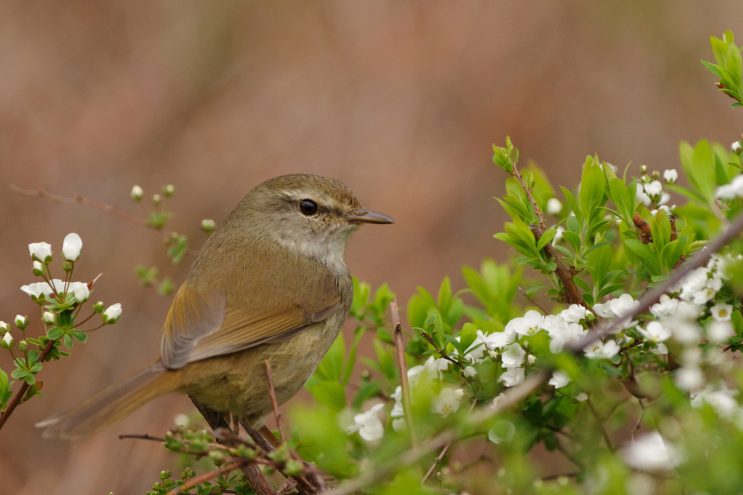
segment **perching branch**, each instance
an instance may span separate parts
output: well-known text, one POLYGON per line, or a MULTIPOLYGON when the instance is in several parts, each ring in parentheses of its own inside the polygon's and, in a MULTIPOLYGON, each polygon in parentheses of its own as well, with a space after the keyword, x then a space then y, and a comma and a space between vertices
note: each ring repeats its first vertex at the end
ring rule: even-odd
POLYGON ((238 460, 226 464, 212 471, 200 475, 190 479, 190 480, 179 487, 175 488, 167 493, 167 495, 176 495, 189 492, 188 491, 192 488, 210 480, 218 477, 229 472, 242 467, 248 462, 244 460, 238 460))
POLYGON ((285 443, 285 436, 281 424, 281 416, 273 382, 271 364, 267 358, 264 362, 264 366, 266 371, 268 387, 269 387, 269 393, 272 405, 274 416, 281 443, 285 443))

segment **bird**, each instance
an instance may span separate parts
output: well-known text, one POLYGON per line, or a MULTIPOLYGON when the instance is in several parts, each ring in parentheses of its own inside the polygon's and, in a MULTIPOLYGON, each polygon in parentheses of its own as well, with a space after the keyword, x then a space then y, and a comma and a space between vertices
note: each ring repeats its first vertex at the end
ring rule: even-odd
POLYGON ((389 224, 395 221, 389 216, 363 207, 349 187, 337 179, 307 174, 293 174, 271 178, 248 192, 215 232, 207 240, 173 299, 163 324, 159 356, 154 362, 122 383, 109 388, 68 411, 37 423, 45 438, 78 438, 119 421, 153 399, 172 392, 188 394, 197 405, 248 424, 258 424, 273 409, 264 362, 269 361, 276 399, 280 405, 296 394, 311 375, 339 333, 349 312, 353 296, 352 279, 343 257, 348 239, 363 224, 389 224))

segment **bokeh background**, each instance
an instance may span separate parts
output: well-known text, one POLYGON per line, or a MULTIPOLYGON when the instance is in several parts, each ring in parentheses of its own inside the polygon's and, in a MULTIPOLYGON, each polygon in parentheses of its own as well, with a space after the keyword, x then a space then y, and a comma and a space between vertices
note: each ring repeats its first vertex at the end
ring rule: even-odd
POLYGON ((503 223, 503 214, 491 197, 502 192, 504 176, 490 164, 490 146, 510 133, 525 157, 535 159, 553 180, 572 185, 585 155, 594 152, 616 165, 647 163, 653 170, 677 166, 677 142, 705 137, 728 143, 741 135, 743 120, 715 90, 699 59, 709 58, 708 35, 743 26, 740 0, 577 1, 475 1, 193 2, 189 1, 129 2, 75 0, 66 2, 3 2, 0 8, 0 317, 9 322, 17 312, 35 315, 35 307, 17 288, 32 279, 26 243, 46 239, 58 250, 65 233, 76 230, 86 242, 78 274, 86 280, 103 271, 94 297, 124 304, 121 324, 96 335, 69 360, 51 364, 44 372, 45 394, 20 408, 0 435, 0 492, 9 494, 142 493, 175 458, 153 443, 117 440, 116 433, 160 433, 169 426, 176 412, 190 410, 188 401, 177 397, 162 398, 115 427, 78 442, 43 441, 32 423, 74 404, 151 361, 158 348, 159 326, 170 301, 138 286, 132 269, 137 263, 160 264, 177 282, 188 266, 168 267, 159 235, 98 210, 17 195, 8 184, 98 199, 141 216, 142 211, 127 198, 131 184, 140 184, 149 196, 167 182, 176 185, 174 230, 189 234, 196 245, 204 240, 197 227, 201 217, 222 218, 252 186, 269 177, 294 171, 334 176, 349 184, 368 205, 397 217, 395 226, 362 229, 351 243, 347 258, 353 273, 375 285, 386 280, 405 302, 418 285, 434 286, 446 274, 460 287, 459 267, 489 257, 506 260, 505 249, 490 237, 503 223))

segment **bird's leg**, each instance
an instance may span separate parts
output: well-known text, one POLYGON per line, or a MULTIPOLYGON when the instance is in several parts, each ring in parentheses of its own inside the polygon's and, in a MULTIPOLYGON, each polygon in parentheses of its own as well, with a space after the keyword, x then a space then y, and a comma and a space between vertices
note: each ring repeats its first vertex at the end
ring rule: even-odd
POLYGON ((233 433, 237 436, 239 436, 240 430, 239 420, 237 416, 233 414, 230 413, 232 428, 233 433))
POLYGON ((268 427, 264 425, 258 431, 276 448, 280 447, 280 442, 273 433, 268 427))

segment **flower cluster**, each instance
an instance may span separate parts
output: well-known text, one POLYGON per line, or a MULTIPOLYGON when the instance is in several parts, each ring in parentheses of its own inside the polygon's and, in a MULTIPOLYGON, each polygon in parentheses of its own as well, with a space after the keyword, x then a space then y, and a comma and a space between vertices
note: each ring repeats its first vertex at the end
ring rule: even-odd
MULTIPOLYGON (((642 167, 643 174, 637 186, 636 193, 636 198, 655 215, 658 210, 663 210, 669 213, 674 207, 667 204, 671 198, 670 194, 663 189, 663 183, 659 180, 661 175, 655 172, 651 175, 646 175, 646 167, 642 167)), ((664 181, 668 184, 674 184, 678 179, 678 172, 674 169, 666 169, 662 175, 664 181)))

